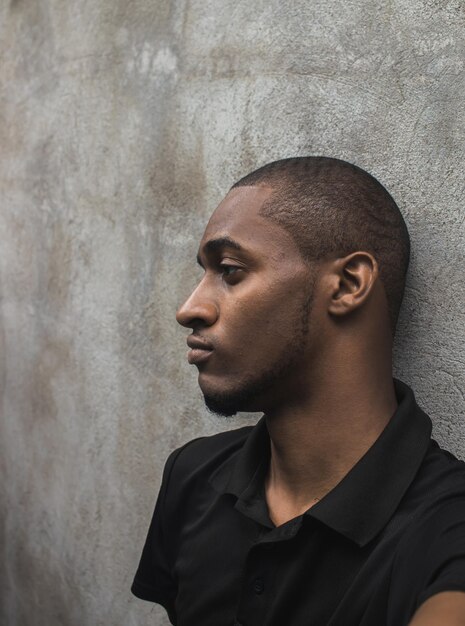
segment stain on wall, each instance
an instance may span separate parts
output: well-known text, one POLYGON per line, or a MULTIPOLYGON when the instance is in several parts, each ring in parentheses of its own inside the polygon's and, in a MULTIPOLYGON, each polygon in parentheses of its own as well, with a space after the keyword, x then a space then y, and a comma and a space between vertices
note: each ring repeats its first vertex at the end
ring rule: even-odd
POLYGON ((168 622, 162 610, 133 598, 129 592, 168 452, 188 439, 253 422, 256 414, 224 421, 205 412, 195 373, 185 360, 185 331, 176 325, 174 313, 199 276, 194 257, 207 218, 234 181, 264 162, 292 155, 323 154, 348 159, 369 170, 387 186, 403 210, 412 236, 412 263, 395 349, 395 374, 413 386, 420 403, 433 416, 436 439, 464 459, 465 455, 464 281, 465 225, 463 169, 465 137, 464 8, 458 0, 398 0, 376 4, 369 0, 225 1, 220 6, 208 0, 70 2, 13 0, 0 6, 0 194, 0 409, 1 526, 0 553, 0 623, 10 626, 165 626, 168 622))

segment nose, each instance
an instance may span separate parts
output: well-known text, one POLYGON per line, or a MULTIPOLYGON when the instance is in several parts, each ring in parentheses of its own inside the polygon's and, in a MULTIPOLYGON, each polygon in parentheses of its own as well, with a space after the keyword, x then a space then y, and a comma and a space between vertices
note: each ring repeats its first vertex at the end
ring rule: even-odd
POLYGON ((200 289, 202 282, 192 293, 186 301, 181 305, 176 314, 176 320, 182 326, 194 329, 200 326, 210 326, 214 324, 218 317, 218 309, 215 303, 200 289))

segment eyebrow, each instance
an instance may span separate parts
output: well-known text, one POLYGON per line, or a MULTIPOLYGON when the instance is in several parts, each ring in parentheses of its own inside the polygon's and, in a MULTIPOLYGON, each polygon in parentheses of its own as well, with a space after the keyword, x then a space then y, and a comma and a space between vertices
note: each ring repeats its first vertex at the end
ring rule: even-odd
MULTIPOLYGON (((229 247, 238 250, 243 251, 244 249, 238 242, 227 236, 225 236, 209 240, 205 243, 203 248, 206 253, 211 253, 216 252, 225 247, 229 247)), ((198 264, 202 267, 204 267, 200 258, 200 254, 198 252, 196 259, 198 264)))

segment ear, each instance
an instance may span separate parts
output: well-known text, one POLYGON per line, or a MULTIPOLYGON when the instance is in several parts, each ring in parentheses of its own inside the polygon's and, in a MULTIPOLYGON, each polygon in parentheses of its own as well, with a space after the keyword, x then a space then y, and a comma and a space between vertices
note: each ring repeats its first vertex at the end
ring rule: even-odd
POLYGON ((331 291, 328 311, 335 316, 343 316, 361 307, 367 300, 372 290, 379 273, 377 261, 371 253, 363 251, 357 251, 343 258, 338 258, 333 264, 331 280, 331 291))

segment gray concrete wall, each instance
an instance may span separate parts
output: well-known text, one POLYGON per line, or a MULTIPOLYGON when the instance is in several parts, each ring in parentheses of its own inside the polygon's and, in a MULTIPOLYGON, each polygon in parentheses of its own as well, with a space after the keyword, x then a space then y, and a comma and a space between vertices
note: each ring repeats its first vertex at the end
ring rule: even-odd
POLYGON ((414 387, 420 402, 433 417, 437 439, 463 458, 465 454, 464 230, 463 177, 465 127, 464 106, 464 6, 461 0, 298 0, 291 2, 251 0, 100 0, 3 0, 0 9, 0 195, 0 377, 1 393, 0 458, 1 476, 0 623, 9 626, 135 626, 168 624, 162 611, 130 596, 129 588, 148 525, 165 458, 171 449, 192 437, 242 425, 256 415, 227 422, 206 413, 196 381, 196 370, 185 362, 185 331, 176 325, 174 313, 199 276, 193 259, 206 219, 233 181, 257 166, 279 157, 317 153, 349 159, 372 172, 390 189, 406 216, 414 245, 411 272, 396 345, 396 374, 414 387))

